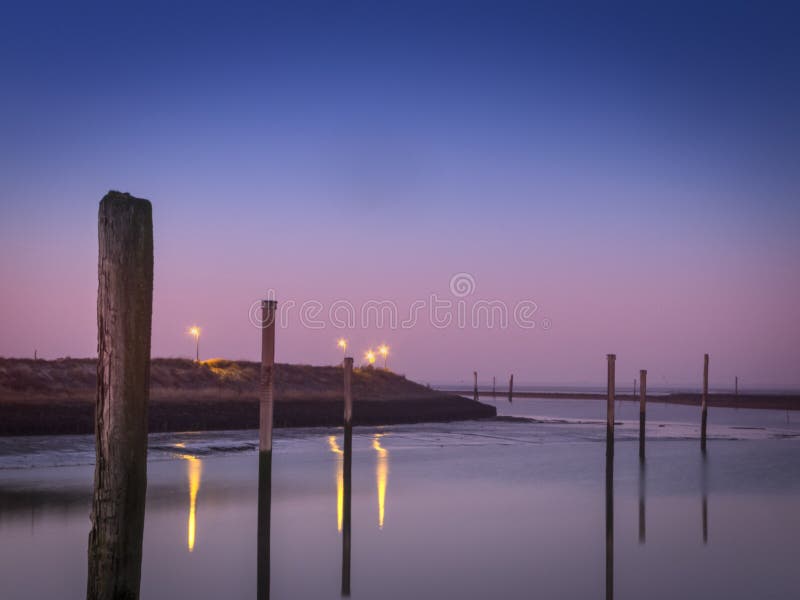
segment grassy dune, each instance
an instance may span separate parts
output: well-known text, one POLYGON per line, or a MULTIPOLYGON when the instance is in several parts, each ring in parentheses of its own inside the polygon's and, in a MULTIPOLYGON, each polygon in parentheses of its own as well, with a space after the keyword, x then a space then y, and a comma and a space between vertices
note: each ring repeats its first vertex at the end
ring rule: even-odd
MULTIPOLYGON (((151 401, 149 407, 150 431, 234 429, 256 428, 258 421, 258 382, 260 365, 254 362, 214 359, 198 363, 183 359, 154 359, 151 364, 151 401)), ((96 378, 96 359, 63 359, 54 361, 0 358, 0 435, 20 435, 66 433, 88 433, 92 431, 96 378)), ((381 424, 478 418, 495 416, 494 408, 451 394, 438 392, 383 369, 364 368, 353 371, 354 424, 381 424)), ((277 426, 309 426, 342 424, 342 367, 277 364, 275 376, 275 422, 277 426)))

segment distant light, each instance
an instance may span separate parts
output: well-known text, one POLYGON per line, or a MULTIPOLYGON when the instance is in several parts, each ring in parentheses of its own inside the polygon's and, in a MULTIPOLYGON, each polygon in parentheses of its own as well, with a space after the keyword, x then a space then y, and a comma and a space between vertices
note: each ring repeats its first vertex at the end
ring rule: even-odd
POLYGON ((337 342, 337 346, 341 348, 344 352, 346 350, 347 346, 347 340, 343 338, 340 338, 337 342))
POLYGON ((388 355, 389 351, 389 347, 385 345, 381 345, 378 350, 378 351, 384 358, 388 355))
POLYGON ((198 338, 200 334, 200 328, 196 326, 192 326, 189 330, 189 334, 195 337, 196 338, 198 338))
POLYGON ((364 354, 365 359, 369 365, 373 365, 376 361, 376 357, 375 352, 371 349, 370 349, 364 354))

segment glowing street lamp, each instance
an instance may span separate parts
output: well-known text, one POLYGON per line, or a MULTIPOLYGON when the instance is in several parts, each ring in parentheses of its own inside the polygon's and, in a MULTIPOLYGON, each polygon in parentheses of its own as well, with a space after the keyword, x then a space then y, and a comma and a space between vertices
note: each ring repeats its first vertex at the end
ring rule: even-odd
POLYGON ((199 346, 200 328, 196 326, 192 326, 189 330, 189 334, 195 338, 196 346, 196 362, 199 362, 199 346))
POLYGON ((376 358, 375 352, 371 349, 369 349, 365 354, 365 359, 369 365, 374 365, 376 358))
POLYGON ((342 349, 343 353, 343 357, 346 356, 347 342, 348 341, 344 338, 340 338, 337 342, 337 346, 342 349))
POLYGON ((384 364, 384 369, 388 368, 387 367, 387 360, 389 351, 389 347, 384 344, 378 348, 378 352, 383 356, 384 364))

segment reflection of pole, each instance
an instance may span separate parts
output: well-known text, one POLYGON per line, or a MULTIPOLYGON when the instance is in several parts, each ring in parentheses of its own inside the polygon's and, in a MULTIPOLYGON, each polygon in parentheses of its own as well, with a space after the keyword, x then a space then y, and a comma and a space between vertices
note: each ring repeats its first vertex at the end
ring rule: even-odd
POLYGON ((352 476, 352 426, 346 423, 344 434, 343 496, 344 494, 343 511, 343 532, 342 575, 341 596, 350 596, 351 549, 351 520, 352 476))
POLYGON ((257 539, 257 600, 268 600, 270 596, 270 547, 271 513, 271 452, 259 452, 258 522, 257 539))
POLYGON ((701 486, 702 500, 702 535, 704 544, 708 544, 708 497, 707 468, 707 460, 705 454, 702 459, 702 482, 701 486))
POLYGON ((704 358, 703 385, 702 400, 701 432, 701 449, 704 453, 706 450, 707 418, 708 404, 707 406, 708 398, 708 379, 709 355, 705 353, 704 358))
POLYGON ((606 459, 605 501, 606 517, 605 521, 606 527, 606 600, 613 600, 614 582, 614 544, 613 540, 614 526, 614 515, 613 464, 613 455, 607 454, 606 459))
POLYGON ((152 209, 150 202, 117 192, 109 192, 100 202, 98 220, 98 293, 97 297, 98 341, 97 390, 95 412, 95 433, 96 459, 88 553, 87 600, 99 600, 139 597, 141 573, 142 543, 145 508, 147 442, 147 407, 149 396, 153 274, 153 242, 152 209))
POLYGON ((613 458, 614 452, 614 418, 615 382, 615 364, 616 354, 608 354, 607 359, 608 363, 607 382, 607 455, 613 458))
POLYGON ((643 461, 645 457, 645 435, 646 413, 646 386, 647 370, 640 370, 640 417, 639 440, 639 458, 643 461))
POLYGON ((509 386, 508 399, 510 403, 513 402, 513 386, 514 378, 513 374, 510 375, 509 386))
POLYGON ((351 530, 352 460, 352 380, 353 357, 345 357, 344 362, 344 449, 343 472, 343 517, 342 522, 343 530, 342 577, 341 592, 342 596, 350 596, 351 530))
POLYGON ((645 482, 646 468, 645 462, 640 460, 639 477, 639 543, 644 544, 646 540, 646 517, 645 494, 646 480, 645 482))

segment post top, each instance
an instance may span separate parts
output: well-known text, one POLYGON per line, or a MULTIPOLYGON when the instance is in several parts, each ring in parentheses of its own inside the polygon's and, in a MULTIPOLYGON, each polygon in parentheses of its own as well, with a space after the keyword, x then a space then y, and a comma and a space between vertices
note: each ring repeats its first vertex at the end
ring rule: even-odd
POLYGON ((615 360, 616 358, 616 354, 607 354, 607 358, 610 360, 615 360))
POLYGON ((273 308, 277 306, 277 300, 270 299, 266 300, 267 299, 263 300, 262 301, 262 305, 269 308, 273 308))
POLYGON ((349 356, 344 358, 345 363, 353 363, 353 357, 349 357, 349 356))

